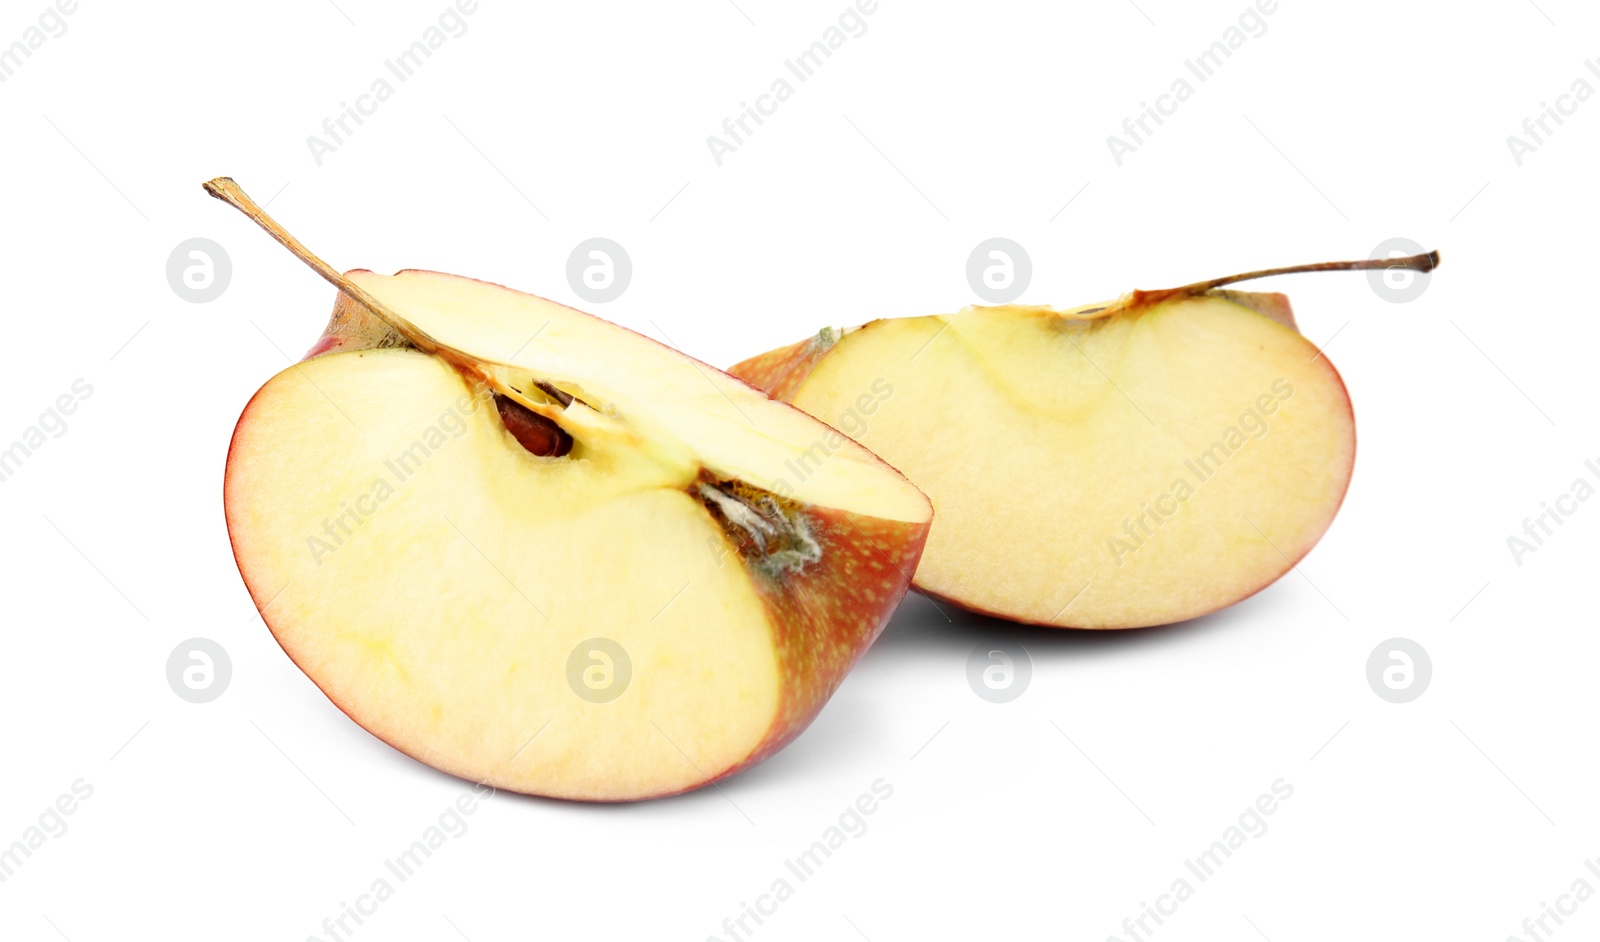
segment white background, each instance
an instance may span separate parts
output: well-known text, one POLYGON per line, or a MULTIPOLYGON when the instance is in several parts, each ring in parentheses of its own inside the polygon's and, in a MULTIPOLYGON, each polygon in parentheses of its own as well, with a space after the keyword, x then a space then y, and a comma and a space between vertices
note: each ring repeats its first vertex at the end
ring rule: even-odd
MULTIPOLYGON (((1268 825, 1154 932, 1155 939, 1504 939, 1570 887, 1600 850, 1594 788, 1597 500, 1518 566, 1505 541, 1600 459, 1594 404, 1597 102, 1586 102, 1518 166, 1505 139, 1583 76, 1600 15, 1580 1, 1283 3, 1248 42, 1119 167, 1105 144, 1245 10, 1244 0, 882 4, 853 39, 719 167, 705 141, 837 19, 845 0, 520 5, 491 0, 320 167, 305 142, 437 19, 444 0, 122 4, 88 0, 0 88, 6 346, 0 443, 9 443, 80 376, 94 393, 0 490, 6 544, 0 845, 16 839, 79 777, 95 791, 0 889, 0 938, 312 939, 469 786, 401 756, 351 723, 286 659, 258 617, 233 566, 220 504, 223 463, 234 420, 252 392, 317 338, 334 292, 198 184, 230 173, 335 266, 451 270, 577 303, 564 271, 574 244, 605 235, 632 254, 632 286, 597 312, 723 366, 828 324, 948 312, 972 302, 965 259, 979 240, 1004 235, 1028 248, 1035 275, 1022 300, 1068 306, 1268 265, 1360 257, 1394 236, 1441 249, 1445 262, 1419 300, 1389 304, 1357 273, 1277 280, 1351 389, 1361 437, 1354 481, 1338 521, 1295 573, 1233 609, 1171 628, 1107 634, 1029 629, 957 614, 951 623, 914 595, 808 732, 771 761, 716 788, 657 802, 602 807, 500 795, 353 934, 356 940, 713 938, 878 778, 895 790, 856 836, 753 933, 753 939, 1128 938, 1122 928, 1279 777, 1294 787, 1268 825), (998 638, 1020 641, 1033 656, 1032 686, 1013 704, 988 704, 966 685, 968 652, 998 638), (167 687, 168 652, 199 635, 231 652, 233 684, 215 703, 190 705, 167 687), (1434 681, 1420 700, 1394 706, 1367 687, 1368 653, 1399 635, 1431 652, 1434 681), (232 283, 216 302, 189 304, 167 285, 168 253, 195 236, 217 240, 233 259, 232 283)), ((0 45, 23 37, 45 1, 5 2, 0 45)), ((1600 902, 1587 901, 1555 931, 1576 940, 1600 933, 1600 902)))

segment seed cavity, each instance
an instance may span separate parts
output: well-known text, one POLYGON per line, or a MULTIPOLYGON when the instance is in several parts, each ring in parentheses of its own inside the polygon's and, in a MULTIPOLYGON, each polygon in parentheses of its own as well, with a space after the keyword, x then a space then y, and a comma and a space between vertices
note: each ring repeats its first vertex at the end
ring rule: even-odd
POLYGON ((498 412, 507 431, 531 454, 541 457, 564 457, 573 449, 573 438, 553 421, 530 410, 516 401, 504 396, 496 395, 495 399, 498 412))

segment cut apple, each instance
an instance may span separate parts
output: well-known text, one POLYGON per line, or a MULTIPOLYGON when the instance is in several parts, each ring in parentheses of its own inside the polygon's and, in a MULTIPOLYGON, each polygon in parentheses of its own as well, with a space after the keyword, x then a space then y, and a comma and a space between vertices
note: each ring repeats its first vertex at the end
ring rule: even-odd
POLYGON ((1307 553, 1329 526, 1349 485, 1356 446, 1350 399, 1332 363, 1298 333, 1285 296, 1224 290, 1236 280, 1295 271, 1395 267, 1431 270, 1437 255, 1409 259, 1331 264, 1258 272, 1066 311, 1026 306, 976 307, 948 316, 879 320, 849 331, 834 330, 738 364, 730 371, 844 430, 909 476, 933 501, 937 516, 915 580, 919 589, 977 611, 1026 622, 1063 627, 1122 628, 1172 623, 1221 609, 1271 584, 1307 553))
POLYGON ((928 531, 932 507, 916 487, 855 442, 715 369, 628 330, 547 300, 471 279, 423 271, 337 274, 286 235, 228 179, 206 188, 247 213, 345 292, 313 356, 273 377, 250 401, 235 431, 226 469, 225 513, 239 569, 268 626, 294 662, 353 720, 393 746, 441 770, 498 788, 570 799, 624 800, 678 793, 717 780, 770 755, 806 727, 879 631, 906 590, 928 531), (801 478, 789 468, 821 441, 830 457, 801 478))

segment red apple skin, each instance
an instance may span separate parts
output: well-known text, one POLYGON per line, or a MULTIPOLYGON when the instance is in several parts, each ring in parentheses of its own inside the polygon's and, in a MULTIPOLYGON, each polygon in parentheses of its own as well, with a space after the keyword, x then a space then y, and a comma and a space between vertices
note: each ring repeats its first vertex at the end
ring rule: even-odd
MULTIPOLYGON (((675 792, 649 796, 655 798, 687 793, 727 779, 776 753, 807 729, 870 645, 879 637, 910 586, 930 529, 930 523, 905 523, 806 505, 803 515, 822 550, 820 559, 798 572, 772 578, 747 559, 730 538, 724 559, 744 565, 768 613, 783 682, 779 710, 766 735, 746 758, 704 781, 675 792)), ((401 336, 341 292, 324 333, 303 359, 370 348, 408 345, 401 336)), ((272 630, 274 621, 267 609, 281 587, 256 586, 234 540, 232 474, 225 470, 223 503, 236 565, 265 624, 272 630)), ((389 741, 365 726, 337 697, 322 691, 345 716, 391 747, 432 768, 427 758, 389 741)), ((257 399, 253 396, 238 420, 228 454, 227 469, 234 468, 240 430, 249 422, 257 399)), ((313 676, 280 641, 280 648, 309 679, 313 676)), ((590 799, 610 803, 645 799, 590 799)), ((811 356, 817 360, 828 349, 825 345, 811 356)))
POLYGON ((833 347, 834 341, 824 341, 819 334, 805 340, 772 350, 741 362, 726 372, 767 393, 770 399, 788 403, 815 366, 833 347))
POLYGON ((773 580, 746 564, 768 611, 783 676, 783 691, 779 714, 765 739, 745 761, 729 769, 722 777, 736 773, 779 751, 809 726, 855 664, 883 630, 909 587, 931 526, 927 523, 913 524, 884 520, 831 509, 809 508, 804 512, 813 535, 822 548, 821 560, 798 572, 773 580))
MULTIPOLYGON (((805 381, 835 345, 821 342, 816 335, 805 340, 751 357, 728 368, 728 373, 764 391, 775 400, 790 402, 805 381)), ((1192 620, 1209 615, 1250 598, 1272 585, 1301 562, 1325 535, 1346 498, 1353 473, 1358 438, 1349 391, 1340 374, 1327 357, 1321 357, 1320 361, 1340 390, 1351 429, 1350 461, 1343 467, 1345 484, 1327 517, 1301 552, 1285 565, 1279 573, 1235 599, 1221 603, 1213 608, 1192 613, 1185 620, 1192 620)), ((1299 333, 1289 299, 1281 293, 1217 290, 1212 292, 1249 308, 1299 333)), ((915 590, 929 598, 978 615, 1025 624, 1068 630, 1125 630, 1145 625, 1107 626, 1096 629, 1085 629, 1015 616, 971 605, 930 590, 913 582, 915 590)), ((1157 303, 1165 293, 1135 292, 1135 303, 1157 303)), ((872 326, 870 322, 846 333, 872 326)))
POLYGON ((333 311, 321 337, 302 359, 307 360, 328 353, 408 345, 404 338, 386 323, 374 315, 362 305, 341 292, 337 296, 333 311))

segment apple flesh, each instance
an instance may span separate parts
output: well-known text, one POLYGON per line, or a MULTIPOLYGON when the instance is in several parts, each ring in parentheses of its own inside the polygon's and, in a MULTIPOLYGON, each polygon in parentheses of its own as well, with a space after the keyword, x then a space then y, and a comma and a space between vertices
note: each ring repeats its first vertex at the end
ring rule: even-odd
MULTIPOLYGON (((913 485, 862 447, 725 374, 629 330, 547 300, 467 278, 415 270, 387 276, 357 271, 331 277, 344 293, 313 355, 269 380, 246 406, 230 446, 224 487, 227 525, 241 574, 274 636, 297 665, 353 720, 392 746, 441 770, 498 788, 573 799, 626 800, 683 792, 733 773, 773 753, 804 730, 880 630, 906 590, 928 532, 932 507, 913 485), (817 441, 832 441, 831 459, 801 480, 786 468, 817 441)), ((230 181, 212 181, 213 193, 271 223, 230 181)))
POLYGON ((1401 266, 1430 270, 1437 256, 1385 263, 1338 263, 1239 276, 1066 311, 1027 306, 973 307, 954 315, 878 320, 848 331, 831 330, 733 366, 730 372, 841 428, 910 477, 933 501, 937 516, 915 579, 919 589, 976 611, 1040 625, 1104 629, 1168 624, 1219 610, 1268 586, 1296 564, 1329 527, 1351 480, 1356 430, 1345 386, 1328 358, 1298 334, 1285 296, 1224 290, 1234 280, 1289 271, 1401 266), (891 388, 882 403, 867 403, 863 391, 891 388))

